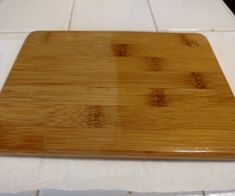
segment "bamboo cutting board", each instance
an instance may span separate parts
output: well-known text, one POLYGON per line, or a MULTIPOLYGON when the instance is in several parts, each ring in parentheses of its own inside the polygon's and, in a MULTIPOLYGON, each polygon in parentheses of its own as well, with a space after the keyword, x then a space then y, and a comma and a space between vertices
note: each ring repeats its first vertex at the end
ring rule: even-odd
POLYGON ((109 32, 34 32, 29 35, 17 59, 0 96, 0 154, 6 155, 54 156, 65 157, 163 159, 235 159, 235 100, 208 42, 202 35, 196 34, 109 32))

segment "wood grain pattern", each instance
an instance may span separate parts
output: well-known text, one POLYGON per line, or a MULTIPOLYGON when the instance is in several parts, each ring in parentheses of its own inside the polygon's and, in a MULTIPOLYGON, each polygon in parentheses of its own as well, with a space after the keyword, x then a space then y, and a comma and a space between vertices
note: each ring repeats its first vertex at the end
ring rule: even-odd
POLYGON ((17 59, 0 96, 0 153, 6 155, 54 156, 69 157, 104 158, 172 159, 235 159, 235 104, 233 95, 220 69, 216 59, 207 41, 201 34, 148 33, 119 32, 34 32, 29 35, 17 59))

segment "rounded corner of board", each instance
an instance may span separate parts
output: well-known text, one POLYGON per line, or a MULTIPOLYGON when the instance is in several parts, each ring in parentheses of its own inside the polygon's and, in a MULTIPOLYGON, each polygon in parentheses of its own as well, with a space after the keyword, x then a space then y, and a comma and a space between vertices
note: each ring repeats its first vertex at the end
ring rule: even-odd
POLYGON ((195 36, 196 36, 201 39, 209 43, 209 40, 208 39, 204 34, 200 33, 191 33, 195 36))
POLYGON ((30 32, 27 37, 25 41, 26 43, 26 41, 34 38, 44 34, 46 32, 50 32, 48 31, 32 31, 34 32, 30 32))

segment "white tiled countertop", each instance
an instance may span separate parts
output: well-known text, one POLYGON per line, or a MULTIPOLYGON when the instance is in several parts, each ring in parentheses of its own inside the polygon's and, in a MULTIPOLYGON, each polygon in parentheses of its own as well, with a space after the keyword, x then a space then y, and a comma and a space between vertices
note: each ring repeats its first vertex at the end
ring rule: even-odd
MULTIPOLYGON (((209 40, 232 90, 235 93, 235 17, 221 0, 39 0, 0 0, 0 90, 3 85, 18 53, 28 33, 35 30, 83 30, 150 31, 194 31, 203 33, 209 40)), ((174 192, 185 191, 230 190, 235 189, 235 161, 224 162, 171 161, 128 161, 69 159, 31 158, 7 157, 0 157, 0 192, 15 192, 19 191, 54 188, 76 190, 101 189, 110 189, 147 192, 174 192)))

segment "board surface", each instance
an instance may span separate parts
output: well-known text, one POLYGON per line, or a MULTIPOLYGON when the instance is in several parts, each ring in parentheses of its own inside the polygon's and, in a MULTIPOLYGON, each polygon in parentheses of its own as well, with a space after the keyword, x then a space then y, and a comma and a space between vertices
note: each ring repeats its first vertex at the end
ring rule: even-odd
POLYGON ((121 32, 35 32, 30 34, 25 42, 3 89, 0 95, 0 155, 17 155, 100 158, 158 159, 235 159, 235 101, 232 93, 212 51, 206 38, 199 34, 147 33, 121 32))

